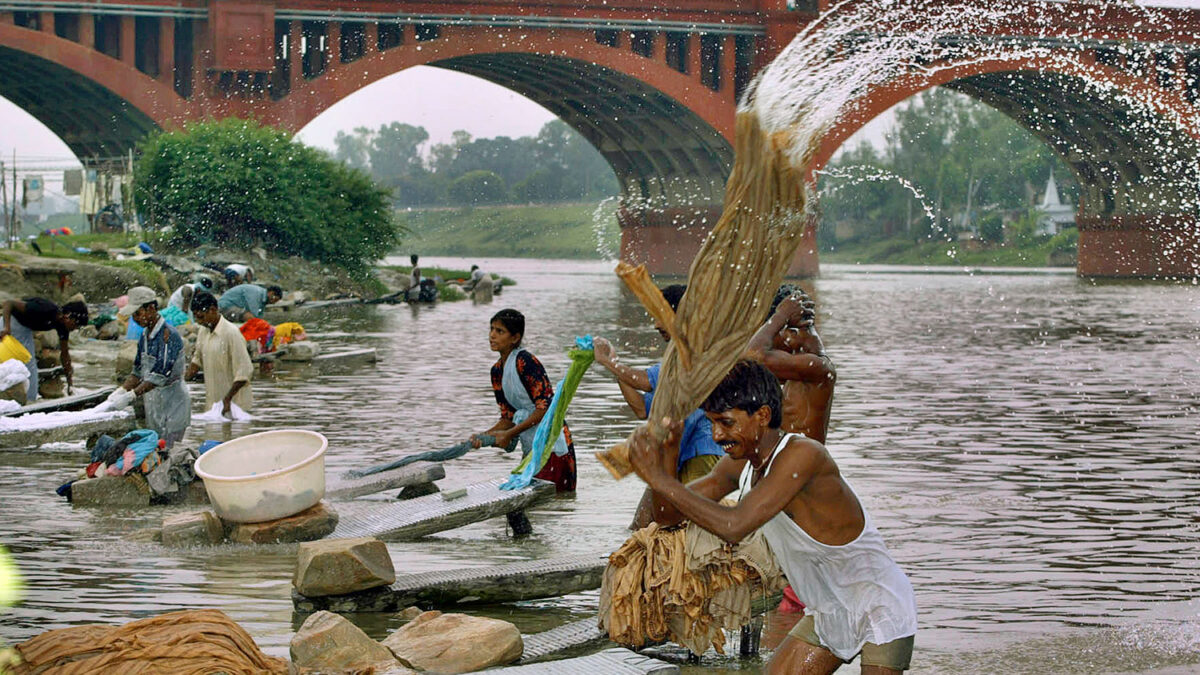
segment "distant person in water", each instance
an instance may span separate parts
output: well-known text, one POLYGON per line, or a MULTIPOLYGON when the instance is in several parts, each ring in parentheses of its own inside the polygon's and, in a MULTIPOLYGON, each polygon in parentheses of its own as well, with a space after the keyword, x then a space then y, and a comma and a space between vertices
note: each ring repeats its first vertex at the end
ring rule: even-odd
POLYGON ((752 338, 748 345, 746 356, 765 365, 783 383, 782 427, 785 432, 800 433, 823 444, 826 439, 836 379, 836 370, 815 328, 815 316, 812 303, 802 289, 784 286, 778 292, 768 320, 752 338))
POLYGON ((234 263, 226 266, 224 273, 228 289, 239 285, 253 283, 255 276, 253 268, 247 265, 239 263, 234 263))
MULTIPOLYGON (((502 309, 491 318, 488 341, 491 349, 499 354, 499 359, 491 368, 491 380, 495 398, 500 410, 500 419, 488 429, 471 437, 473 447, 482 447, 481 435, 493 436, 495 447, 511 450, 519 440, 524 455, 532 451, 537 427, 548 409, 554 394, 553 386, 539 360, 522 346, 525 329, 525 317, 516 309, 502 309)), ((567 492, 576 490, 576 458, 570 430, 565 420, 562 429, 544 466, 534 477, 554 483, 558 492, 567 492)))

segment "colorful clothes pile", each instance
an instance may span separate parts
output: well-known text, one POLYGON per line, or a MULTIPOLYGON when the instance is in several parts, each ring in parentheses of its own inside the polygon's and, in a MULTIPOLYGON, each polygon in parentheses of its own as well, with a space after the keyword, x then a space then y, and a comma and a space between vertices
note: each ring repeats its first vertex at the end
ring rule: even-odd
POLYGON ((614 642, 634 648, 669 639, 699 655, 711 647, 724 654, 725 630, 736 630, 749 622, 753 597, 779 591, 787 584, 763 536, 757 531, 736 546, 728 545, 712 534, 694 525, 666 530, 652 524, 635 532, 611 557, 603 578, 600 602, 600 626, 614 642))
POLYGON ((240 329, 244 339, 248 342, 257 341, 260 346, 259 353, 267 353, 275 350, 274 340, 276 333, 276 329, 263 319, 253 318, 243 324, 240 329))

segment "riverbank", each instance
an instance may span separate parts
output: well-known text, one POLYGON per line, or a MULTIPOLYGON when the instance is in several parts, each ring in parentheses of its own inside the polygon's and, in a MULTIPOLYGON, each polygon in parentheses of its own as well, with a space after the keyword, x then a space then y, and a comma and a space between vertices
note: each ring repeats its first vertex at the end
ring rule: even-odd
POLYGON ((1003 267, 1054 267, 1075 268, 1075 241, 1067 235, 1020 246, 973 241, 965 242, 930 241, 914 242, 910 239, 899 237, 863 243, 842 244, 831 250, 822 250, 818 253, 821 263, 938 266, 1003 267))
POLYGON ((619 251, 619 232, 615 220, 615 205, 584 204, 512 205, 400 211, 396 217, 409 231, 402 247, 403 251, 428 255, 474 257, 509 257, 563 259, 602 259, 602 252, 619 251))

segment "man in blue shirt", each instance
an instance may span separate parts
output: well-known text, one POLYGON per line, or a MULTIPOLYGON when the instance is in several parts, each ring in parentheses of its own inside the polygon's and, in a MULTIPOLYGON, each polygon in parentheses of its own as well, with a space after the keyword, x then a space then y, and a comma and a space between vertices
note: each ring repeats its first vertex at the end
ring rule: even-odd
POLYGON ((254 318, 261 318, 266 305, 276 303, 282 298, 283 292, 279 286, 274 286, 265 287, 253 284, 241 284, 224 292, 218 300, 218 307, 222 315, 231 321, 239 324, 254 318))
MULTIPOLYGON (((686 418, 680 441, 680 449, 677 470, 679 480, 685 485, 707 475, 724 453, 712 438, 711 423, 701 410, 696 410, 686 418)), ((660 364, 655 364, 644 370, 633 368, 619 363, 615 350, 605 338, 595 338, 594 343, 595 362, 606 368, 616 377, 624 398, 638 419, 645 419, 650 411, 654 392, 658 383, 660 364)), ((651 522, 649 495, 647 490, 640 504, 631 529, 639 529, 651 522)), ((687 286, 677 284, 660 289, 671 308, 676 311, 687 286)), ((666 342, 671 338, 664 327, 656 323, 656 328, 666 342)))

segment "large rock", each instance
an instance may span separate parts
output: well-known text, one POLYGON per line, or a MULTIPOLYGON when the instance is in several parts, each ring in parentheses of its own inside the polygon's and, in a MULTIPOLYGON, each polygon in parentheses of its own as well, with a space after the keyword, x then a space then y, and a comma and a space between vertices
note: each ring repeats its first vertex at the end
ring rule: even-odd
POLYGON ((296 666, 324 672, 344 672, 364 670, 372 667, 376 672, 397 673, 413 673, 401 664, 389 649, 369 637, 360 629, 341 616, 327 611, 318 611, 308 617, 292 639, 290 645, 290 657, 296 666))
POLYGON ((140 475, 128 475, 124 476, 105 476, 79 481, 72 484, 72 502, 76 504, 104 506, 148 506, 151 498, 151 491, 144 477, 140 475))
POLYGON ((286 361, 310 361, 321 353, 319 347, 315 342, 309 340, 302 340, 288 344, 287 349, 280 358, 286 361))
POLYGON ((300 594, 312 597, 345 594, 391 584, 396 578, 393 564, 385 544, 374 537, 349 538, 304 543, 300 544, 293 584, 300 594))
POLYGON ((28 387, 28 381, 16 383, 7 390, 0 391, 0 400, 10 400, 15 401, 21 405, 27 405, 28 387))
POLYGON ((58 350, 60 346, 60 339, 56 331, 44 331, 35 333, 35 342, 37 347, 41 348, 58 350))
POLYGON ((117 381, 122 381, 132 373, 134 361, 137 354, 137 340, 123 340, 121 344, 115 363, 115 376, 117 381))
POLYGON ((424 671, 446 674, 465 673, 513 662, 521 656, 524 647, 520 632, 515 625, 502 620, 458 614, 443 614, 435 610, 422 614, 397 630, 382 642, 398 657, 424 671))
POLYGON ((277 520, 258 523, 226 523, 226 535, 229 540, 239 543, 285 543, 309 541, 322 538, 334 531, 338 521, 338 516, 324 501, 298 514, 277 520))
POLYGON ((124 335, 118 320, 112 320, 102 325, 99 329, 97 337, 101 340, 115 340, 120 338, 124 335))
POLYGON ((96 338, 99 334, 99 328, 89 324, 78 329, 78 333, 81 338, 88 339, 96 338))
POLYGON ((165 517, 162 522, 161 540, 164 545, 173 547, 202 546, 217 544, 223 540, 223 526, 219 518, 211 511, 202 511, 178 514, 165 517))
POLYGON ((51 378, 39 380, 39 385, 38 389, 39 397, 47 399, 61 398, 65 396, 66 392, 66 384, 65 379, 59 376, 51 378))

